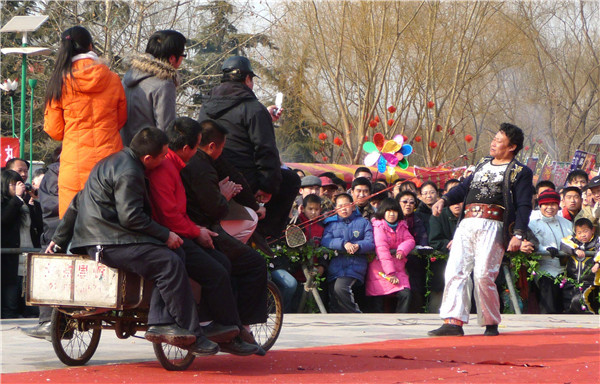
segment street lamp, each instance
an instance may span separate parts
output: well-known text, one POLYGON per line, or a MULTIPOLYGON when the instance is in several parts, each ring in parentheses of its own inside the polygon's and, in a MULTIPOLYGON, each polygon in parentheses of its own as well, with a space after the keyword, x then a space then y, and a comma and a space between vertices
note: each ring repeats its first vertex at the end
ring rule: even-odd
MULTIPOLYGON (((38 16, 15 16, 5 25, 0 29, 0 33, 9 32, 23 33, 22 42, 22 47, 1 48, 1 54, 22 54, 21 96, 21 101, 20 130, 19 139, 20 143, 19 156, 24 157, 24 138, 26 113, 25 109, 26 99, 26 88, 27 82, 26 78, 27 72, 27 56, 42 55, 47 55, 51 52, 49 48, 33 47, 27 47, 27 37, 29 32, 35 32, 48 18, 47 14, 38 16)), ((30 163, 32 159, 32 145, 31 141, 32 135, 30 131, 30 163)), ((33 108, 33 94, 32 97, 32 104, 29 108, 33 108)), ((32 93, 35 86, 32 83, 32 93)), ((31 176, 32 168, 30 168, 30 178, 31 176)), ((28 129, 32 130, 32 124, 28 129)))

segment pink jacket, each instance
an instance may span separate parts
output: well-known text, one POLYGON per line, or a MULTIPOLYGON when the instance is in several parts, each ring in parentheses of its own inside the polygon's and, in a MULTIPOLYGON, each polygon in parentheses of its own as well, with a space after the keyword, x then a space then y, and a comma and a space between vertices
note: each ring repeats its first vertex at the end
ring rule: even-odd
POLYGON ((381 220, 373 219, 374 237, 377 257, 369 264, 366 279, 366 295, 371 296, 378 296, 387 295, 410 287, 409 279, 405 269, 405 265, 407 261, 407 255, 412 251, 415 246, 415 241, 409 231, 405 220, 399 221, 395 231, 389 226, 385 220, 381 220), (398 278, 400 284, 393 284, 378 274, 382 272, 389 276, 394 276, 398 278), (395 249, 397 255, 400 251, 403 255, 402 259, 397 259, 395 255, 391 255, 390 249, 395 249))

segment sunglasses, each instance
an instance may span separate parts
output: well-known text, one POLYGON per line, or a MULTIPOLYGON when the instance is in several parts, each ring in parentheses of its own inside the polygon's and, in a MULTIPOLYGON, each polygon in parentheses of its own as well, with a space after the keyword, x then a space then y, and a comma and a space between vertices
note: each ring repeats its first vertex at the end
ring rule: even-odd
POLYGON ((401 200, 400 203, 408 205, 415 205, 416 203, 415 201, 403 200, 401 200))

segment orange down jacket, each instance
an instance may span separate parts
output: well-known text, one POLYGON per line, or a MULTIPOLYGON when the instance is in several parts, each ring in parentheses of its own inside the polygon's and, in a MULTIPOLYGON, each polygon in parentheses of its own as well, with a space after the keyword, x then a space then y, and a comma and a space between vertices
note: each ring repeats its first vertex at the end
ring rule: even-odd
POLYGON ((59 188, 59 216, 62 218, 74 196, 83 188, 91 170, 98 161, 122 149, 123 145, 119 132, 127 119, 127 113, 125 93, 119 77, 100 61, 88 57, 73 62, 73 76, 67 76, 64 80, 61 99, 50 101, 45 110, 44 131, 55 140, 63 142, 58 180, 59 188))

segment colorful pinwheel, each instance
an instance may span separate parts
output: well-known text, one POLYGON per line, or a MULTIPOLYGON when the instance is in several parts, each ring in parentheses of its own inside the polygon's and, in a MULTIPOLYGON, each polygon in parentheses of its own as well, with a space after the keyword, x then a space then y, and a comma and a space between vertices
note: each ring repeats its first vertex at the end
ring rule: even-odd
POLYGON ((373 142, 364 142, 363 149, 367 154, 364 160, 365 166, 373 166, 377 163, 377 168, 380 173, 388 172, 388 174, 393 174, 395 166, 400 166, 401 169, 406 169, 409 165, 407 158, 413 151, 412 145, 404 144, 404 139, 402 135, 397 135, 391 140, 385 140, 384 136, 380 133, 376 133, 373 138, 373 142))

